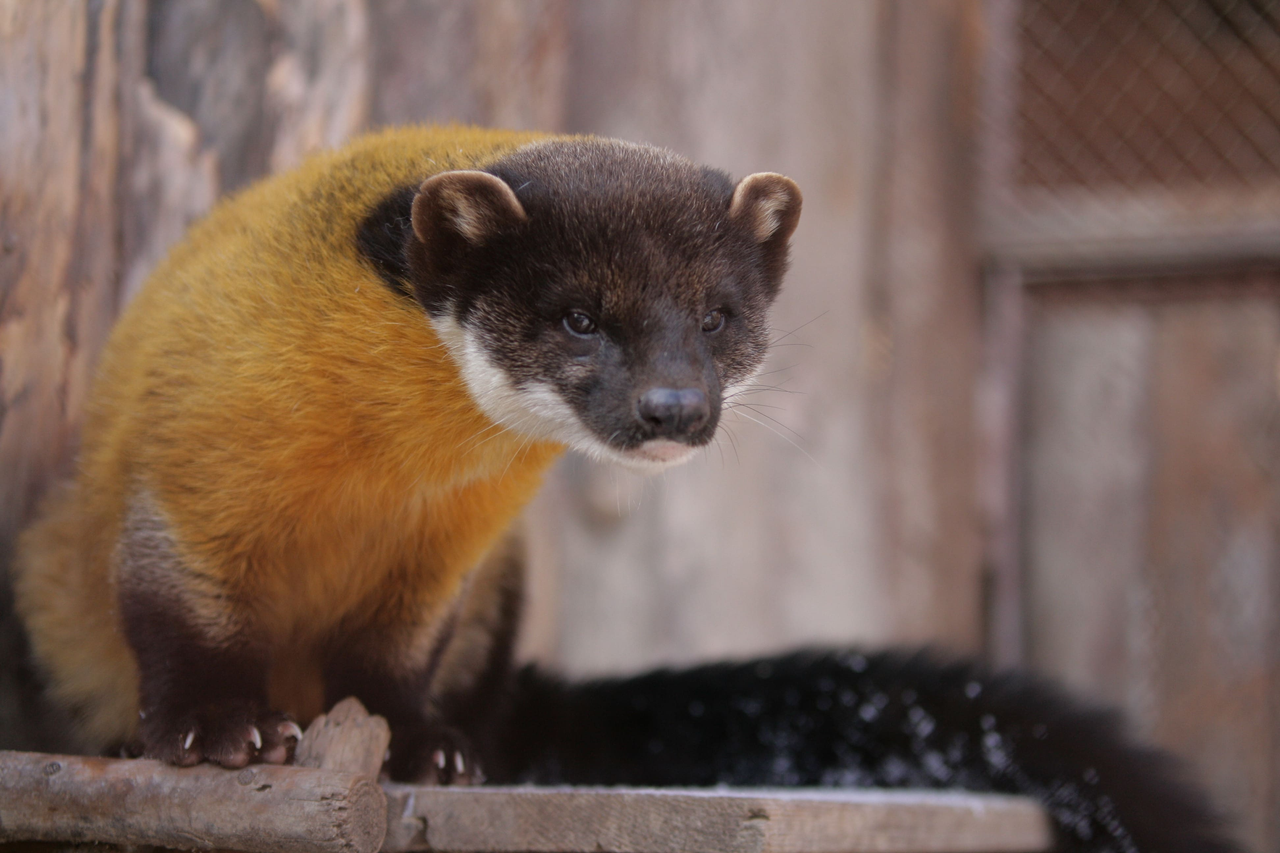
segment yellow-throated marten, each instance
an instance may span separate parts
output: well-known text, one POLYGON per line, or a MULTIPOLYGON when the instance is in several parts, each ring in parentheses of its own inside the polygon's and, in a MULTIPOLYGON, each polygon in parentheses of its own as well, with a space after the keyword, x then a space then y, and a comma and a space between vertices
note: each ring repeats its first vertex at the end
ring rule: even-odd
POLYGON ((659 149, 606 140, 454 128, 378 132, 223 202, 170 253, 125 312, 104 351, 85 419, 78 474, 21 540, 15 579, 16 602, 54 699, 70 711, 88 748, 137 741, 143 754, 175 763, 284 761, 298 725, 334 699, 353 693, 392 724, 394 776, 468 772, 460 750, 446 769, 426 765, 452 743, 429 701, 443 664, 470 657, 449 651, 473 585, 490 590, 473 608, 482 615, 495 608, 503 580, 468 579, 565 446, 649 470, 681 461, 712 439, 726 392, 757 370, 766 349, 766 313, 779 287, 802 196, 789 178, 762 172, 737 181, 659 149))
POLYGON ((755 371, 765 352, 766 311, 777 292, 802 200, 791 180, 763 173, 738 181, 652 148, 609 141, 446 128, 391 131, 366 138, 224 202, 162 264, 122 319, 105 353, 87 416, 79 472, 20 541, 16 598, 51 696, 69 711, 88 750, 128 743, 173 763, 285 761, 302 721, 351 692, 392 723, 391 775, 448 782, 478 780, 477 756, 494 781, 659 785, 805 785, 950 787, 1029 794, 1045 805, 1061 851, 1090 853, 1238 853, 1198 792, 1178 782, 1165 757, 1127 742, 1112 718, 1083 708, 1036 680, 896 654, 813 653, 578 684, 508 666, 519 605, 519 557, 495 542, 564 446, 646 469, 679 462, 713 436, 722 402, 755 371))

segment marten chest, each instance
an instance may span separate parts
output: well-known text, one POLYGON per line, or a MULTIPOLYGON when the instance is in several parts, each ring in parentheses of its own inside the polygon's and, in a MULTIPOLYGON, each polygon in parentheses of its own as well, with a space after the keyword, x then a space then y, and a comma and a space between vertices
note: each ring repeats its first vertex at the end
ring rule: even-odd
POLYGON ((277 644, 319 644, 329 637, 366 629, 389 635, 399 631, 412 632, 440 616, 465 579, 535 491, 547 466, 558 453, 557 447, 528 450, 498 473, 447 488, 389 479, 363 496, 339 493, 317 503, 313 514, 298 513, 288 532, 265 543, 246 572, 244 593, 258 620, 277 644))

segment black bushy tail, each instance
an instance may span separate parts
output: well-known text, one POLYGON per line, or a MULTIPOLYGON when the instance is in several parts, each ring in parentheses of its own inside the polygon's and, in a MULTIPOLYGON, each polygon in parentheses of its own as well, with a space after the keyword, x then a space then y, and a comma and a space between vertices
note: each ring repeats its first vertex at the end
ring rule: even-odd
POLYGON ((776 658, 572 684, 528 668, 518 673, 502 730, 486 748, 491 781, 572 784, 893 787, 948 788, 1026 794, 1044 804, 1056 827, 1059 851, 1134 853, 1237 853, 1203 795, 1184 782, 1171 757, 1127 740, 1117 714, 1086 709, 1046 683, 1021 675, 991 675, 972 663, 939 663, 925 654, 806 652, 776 658))

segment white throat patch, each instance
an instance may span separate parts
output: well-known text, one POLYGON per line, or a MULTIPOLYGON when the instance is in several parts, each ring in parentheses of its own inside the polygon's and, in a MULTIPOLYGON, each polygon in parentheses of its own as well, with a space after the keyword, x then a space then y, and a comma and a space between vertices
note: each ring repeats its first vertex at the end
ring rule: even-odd
POLYGON ((432 326, 454 360, 475 403, 494 422, 522 436, 559 442, 599 461, 613 462, 644 473, 656 472, 687 461, 700 449, 665 439, 653 439, 629 451, 622 451, 603 442, 584 424, 573 409, 549 383, 537 382, 517 387, 507 372, 491 360, 479 335, 461 325, 451 316, 431 319, 432 326))

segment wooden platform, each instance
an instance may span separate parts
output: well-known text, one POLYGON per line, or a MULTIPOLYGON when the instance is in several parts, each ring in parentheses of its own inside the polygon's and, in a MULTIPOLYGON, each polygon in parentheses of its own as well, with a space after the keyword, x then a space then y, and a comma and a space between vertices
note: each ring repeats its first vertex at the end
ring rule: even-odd
POLYGON ((1051 849, 1052 833, 1041 807, 1025 798, 955 792, 806 789, 777 790, 490 787, 426 787, 375 781, 389 738, 386 723, 349 698, 311 724, 298 748, 294 767, 257 765, 232 771, 207 765, 181 769, 156 762, 0 751, 0 841, 98 842, 194 849, 220 849, 280 853, 365 853, 419 851, 451 853, 1039 853, 1051 849))
POLYGON ((759 790, 580 788, 427 788, 384 784, 388 798, 389 822, 384 851, 527 851, 531 853, 735 853, 933 853, 1044 851, 1051 846, 1050 828, 1040 807, 1025 798, 946 792, 905 791, 759 790))

